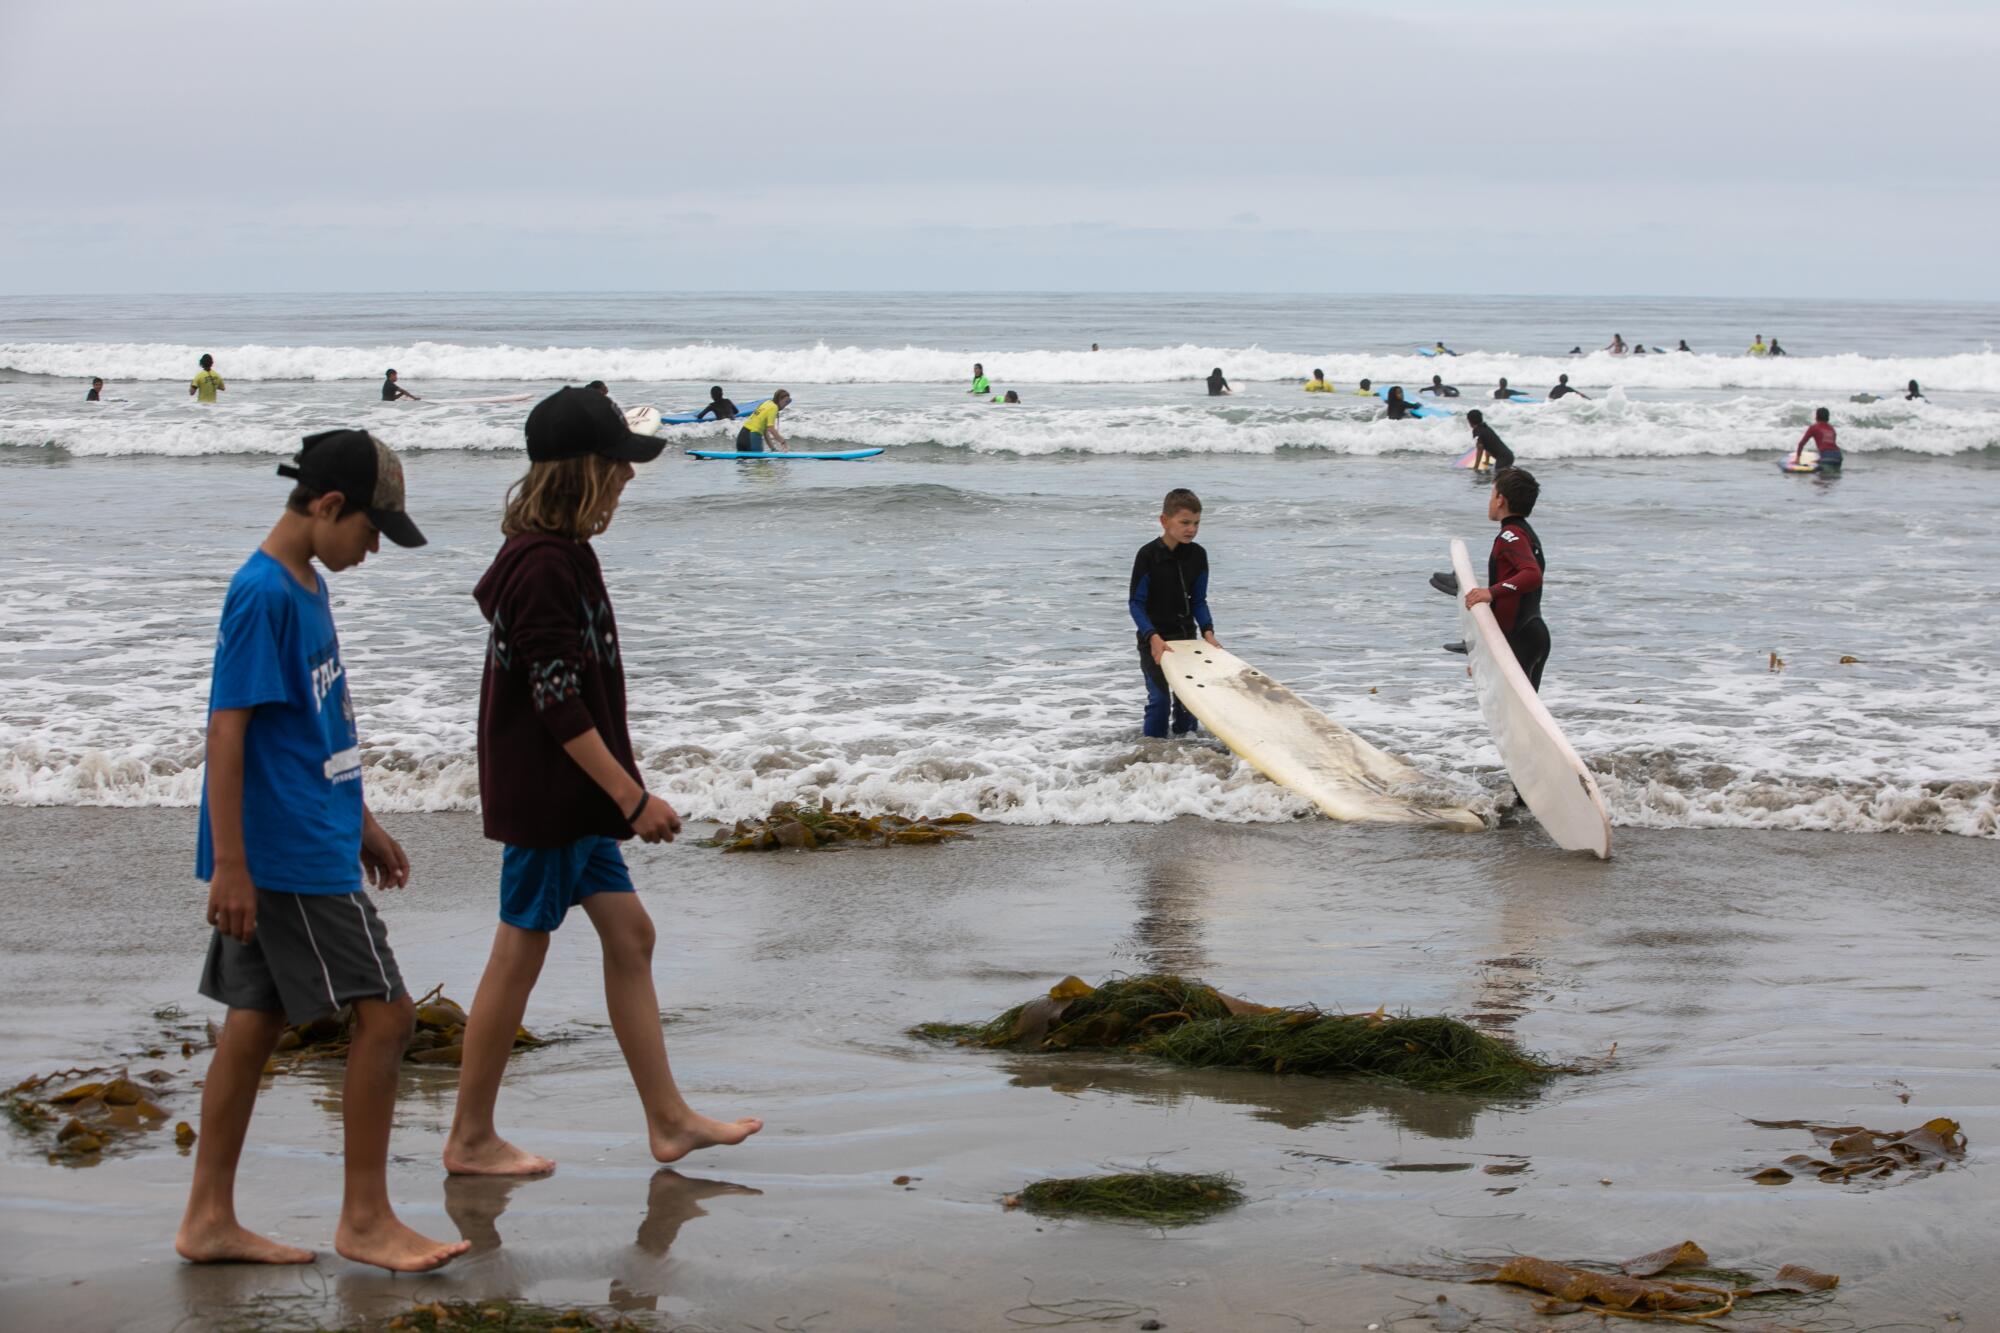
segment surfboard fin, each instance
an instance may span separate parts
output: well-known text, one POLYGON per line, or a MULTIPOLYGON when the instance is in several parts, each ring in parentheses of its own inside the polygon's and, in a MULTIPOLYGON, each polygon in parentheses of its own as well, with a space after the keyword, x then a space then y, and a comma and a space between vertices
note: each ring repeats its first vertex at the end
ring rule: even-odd
POLYGON ((1433 573, 1429 579, 1430 586, 1448 596, 1458 596, 1459 590, 1455 574, 1450 571, 1439 571, 1433 573))
POLYGON ((1469 654, 1467 642, 1461 640, 1442 645, 1443 649, 1448 652, 1460 654, 1469 654))

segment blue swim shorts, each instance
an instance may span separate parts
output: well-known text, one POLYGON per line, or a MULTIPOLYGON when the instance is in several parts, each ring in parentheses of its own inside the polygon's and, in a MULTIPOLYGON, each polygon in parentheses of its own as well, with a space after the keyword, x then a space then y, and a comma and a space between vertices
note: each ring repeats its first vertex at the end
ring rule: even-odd
POLYGON ((552 932, 561 925, 569 909, 598 892, 634 892, 634 887, 617 839, 593 835, 558 847, 520 847, 506 844, 503 850, 500 917, 505 922, 525 931, 552 932))

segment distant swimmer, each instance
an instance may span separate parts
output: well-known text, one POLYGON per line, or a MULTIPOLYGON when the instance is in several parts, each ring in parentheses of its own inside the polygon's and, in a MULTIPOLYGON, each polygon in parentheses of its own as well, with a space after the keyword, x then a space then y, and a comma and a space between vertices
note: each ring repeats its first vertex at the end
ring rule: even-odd
POLYGON ((199 372, 190 383, 189 394, 196 397, 200 403, 213 405, 217 400, 217 394, 226 390, 226 385, 220 375, 215 372, 213 355, 204 353, 199 360, 199 372))
POLYGON ((100 377, 93 377, 90 387, 86 395, 86 401, 94 402, 101 401, 101 396, 105 381, 100 377))
POLYGON ((1838 446, 1836 432, 1830 421, 1830 410, 1824 406, 1815 410, 1815 420, 1806 429, 1795 448, 1791 461, 1795 466, 1801 462, 1804 449, 1810 444, 1818 451, 1821 470, 1841 468, 1843 462, 1842 453, 1838 446))
POLYGON ((734 402, 725 396, 721 386, 717 385, 710 388, 710 402, 695 415, 696 422, 711 418, 720 421, 736 418, 739 414, 737 406, 734 402))
POLYGON ((997 395, 991 401, 998 404, 1014 404, 1018 405, 1021 401, 1017 391, 1009 389, 1002 395, 997 395))
POLYGON ((1675 351, 1691 354, 1692 350, 1685 339, 1681 339, 1675 351))
POLYGON ((1358 386, 1354 393, 1361 396, 1373 396, 1372 381, 1366 377, 1358 381, 1358 386))
POLYGON ((1632 354, 1637 355, 1646 355, 1648 350, 1645 344, 1639 343, 1632 347, 1632 354))
POLYGON ((1334 392, 1334 386, 1325 379, 1323 370, 1315 368, 1310 379, 1303 386, 1305 392, 1329 393, 1334 392))
POLYGON ((1917 380, 1913 379, 1908 381, 1905 401, 1920 400, 1928 401, 1921 390, 1917 380))
POLYGON ((1568 374, 1560 374, 1558 383, 1547 394, 1548 400, 1553 401, 1572 395, 1588 400, 1590 396, 1570 386, 1568 374))
POLYGON ((1444 384, 1440 375, 1433 375, 1430 385, 1424 387, 1421 392, 1427 393, 1442 397, 1460 397, 1460 391, 1456 387, 1444 384))
POLYGON ((1233 389, 1226 380, 1220 367, 1215 367, 1206 379, 1208 396, 1220 396, 1233 394, 1233 389))
POLYGON ((1466 413, 1466 419, 1471 428, 1477 452, 1472 464, 1473 469, 1482 471, 1494 466, 1506 469, 1515 465, 1515 455, 1492 428, 1486 424, 1482 410, 1472 409, 1466 413))
POLYGON ((1762 357, 1768 355, 1769 349, 1760 333, 1755 335, 1753 343, 1748 349, 1748 355, 1755 357, 1762 357))
POLYGON ((1780 345, 1778 339, 1774 336, 1770 342, 1768 350, 1768 355, 1773 357, 1789 355, 1780 345))
POLYGON ((1583 355, 1580 345, 1571 347, 1569 355, 1583 355))
POLYGON ((417 396, 398 385, 398 372, 393 368, 385 371, 385 377, 381 392, 381 400, 385 402, 393 402, 406 398, 415 401, 421 401, 417 396))
POLYGON ((972 386, 967 392, 974 394, 987 394, 991 392, 990 384, 981 363, 974 363, 972 386))
POLYGON ((1455 351, 1447 347, 1441 340, 1434 344, 1432 351, 1434 355, 1454 356, 1458 355, 1455 351))
POLYGON ((739 429, 735 440, 736 450, 742 453, 770 452, 773 444, 778 452, 787 450, 789 445, 777 427, 778 414, 792 401, 788 390, 778 389, 771 398, 756 409, 743 427, 739 429))
POLYGON ((1501 377, 1492 395, 1492 399, 1504 401, 1510 400, 1516 391, 1510 387, 1509 380, 1505 377, 1501 377))
POLYGON ((1614 355, 1624 355, 1629 350, 1621 335, 1614 333, 1613 340, 1603 349, 1614 355))
POLYGON ((1394 386, 1388 390, 1386 400, 1388 420, 1398 420, 1413 417, 1415 413, 1415 405, 1407 401, 1400 386, 1394 386))
POLYGON ((1097 343, 1093 342, 1090 348, 1091 352, 1098 352, 1100 349, 1097 343))

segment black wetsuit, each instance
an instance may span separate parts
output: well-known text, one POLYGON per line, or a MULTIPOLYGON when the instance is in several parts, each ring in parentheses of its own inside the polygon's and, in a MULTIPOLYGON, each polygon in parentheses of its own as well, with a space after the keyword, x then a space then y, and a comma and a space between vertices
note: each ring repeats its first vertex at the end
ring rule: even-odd
POLYGON ((697 413, 695 420, 700 421, 709 417, 712 412, 716 421, 737 418, 738 410, 733 401, 726 398, 721 398, 712 401, 697 413))
POLYGON ((1512 467, 1515 462, 1515 456, 1512 451, 1501 439, 1489 424, 1483 421, 1472 428, 1476 446, 1494 459, 1495 465, 1500 468, 1512 467))
POLYGON ((1229 387, 1225 377, 1218 373, 1207 377, 1207 389, 1209 396, 1223 396, 1229 387))
POLYGON ((1501 386, 1496 388, 1491 396, 1495 400, 1511 400, 1514 394, 1520 392, 1509 386, 1501 386))
POLYGON ((1488 559, 1488 587, 1492 591, 1494 615, 1518 661, 1537 692, 1552 642, 1540 608, 1545 559, 1537 536, 1525 517, 1511 516, 1504 520, 1488 559))
POLYGON ((1587 397, 1566 383, 1560 383, 1550 389, 1547 396, 1550 401, 1554 401, 1568 395, 1574 394, 1587 397))
POLYGON ((1460 392, 1456 387, 1437 383, 1423 387, 1421 392, 1434 394, 1443 397, 1460 397, 1460 392))
POLYGON ((1214 628, 1206 599, 1209 571, 1205 550, 1195 542, 1183 542, 1169 549, 1163 539, 1154 539, 1137 552, 1128 591, 1128 610, 1136 626, 1138 654, 1149 694, 1144 717, 1145 735, 1164 738, 1168 733, 1170 703, 1173 734, 1184 734, 1196 727, 1195 719, 1170 692, 1162 667, 1154 661, 1150 647, 1150 635, 1157 633, 1167 640, 1192 639, 1214 628))
POLYGON ((88 390, 86 397, 86 401, 101 401, 101 393, 99 387, 93 387, 88 390))
POLYGON ((1388 420, 1398 420, 1413 417, 1416 405, 1411 403, 1405 398, 1392 397, 1385 400, 1388 411, 1388 420))
POLYGON ((403 397, 415 397, 399 386, 396 382, 385 379, 383 383, 381 398, 383 402, 393 402, 403 397))

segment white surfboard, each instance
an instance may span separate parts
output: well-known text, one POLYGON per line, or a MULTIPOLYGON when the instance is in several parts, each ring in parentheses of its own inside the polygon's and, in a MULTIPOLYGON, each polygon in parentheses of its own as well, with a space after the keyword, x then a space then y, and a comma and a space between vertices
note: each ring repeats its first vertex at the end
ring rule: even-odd
POLYGON ((650 405, 644 405, 625 410, 624 415, 629 430, 634 434, 651 437, 657 436, 662 427, 662 415, 658 407, 650 405))
POLYGON ((1518 793, 1558 845, 1567 850, 1589 850, 1602 860, 1610 856, 1611 828, 1608 813, 1593 778, 1540 699, 1505 638, 1488 603, 1465 609, 1462 595, 1483 584, 1475 577, 1464 541, 1453 538, 1450 547, 1471 670, 1479 704, 1501 758, 1518 793))
POLYGON ((1212 734, 1263 775, 1313 801, 1325 813, 1336 820, 1435 824, 1482 830, 1485 820, 1466 808, 1426 805, 1396 793, 1397 788, 1422 780, 1423 774, 1407 762, 1383 752, 1305 703, 1283 685, 1230 653, 1199 640, 1175 640, 1160 664, 1173 693, 1212 734))

